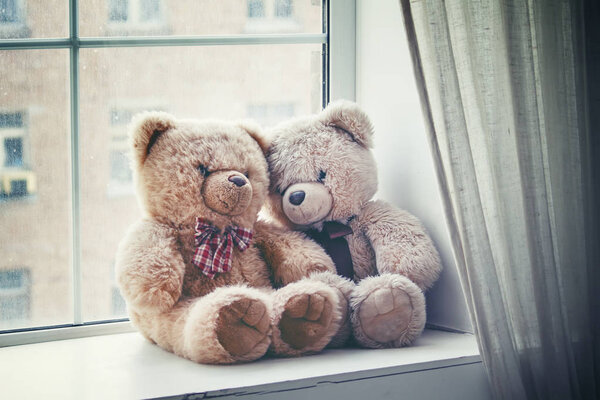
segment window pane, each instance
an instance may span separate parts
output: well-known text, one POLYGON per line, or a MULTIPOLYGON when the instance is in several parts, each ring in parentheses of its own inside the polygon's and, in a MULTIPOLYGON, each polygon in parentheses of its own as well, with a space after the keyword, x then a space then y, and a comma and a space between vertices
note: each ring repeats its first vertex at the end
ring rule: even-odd
POLYGON ((69 90, 69 52, 62 50, 0 51, 0 141, 0 330, 67 323, 72 322, 71 224, 70 143, 69 90))
POLYGON ((0 39, 13 38, 37 38, 68 37, 68 1, 62 0, 0 0, 0 39))
POLYGON ((111 21, 122 22, 127 21, 129 15, 128 11, 129 7, 129 3, 128 0, 109 0, 108 5, 108 20, 111 21))
POLYGON ((94 37, 111 36, 202 35, 284 33, 322 33, 322 8, 320 0, 148 0, 80 0, 80 32, 82 36, 94 37))
POLYGON ((131 173, 125 158, 127 150, 126 129, 132 115, 143 110, 161 110, 169 112, 180 118, 218 118, 239 119, 253 117, 263 124, 272 124, 293 116, 315 112, 321 108, 321 45, 261 45, 246 46, 84 49, 80 51, 81 73, 81 179, 83 301, 84 318, 89 321, 124 315, 121 299, 115 295, 113 270, 116 249, 127 228, 140 216, 131 181, 131 173))

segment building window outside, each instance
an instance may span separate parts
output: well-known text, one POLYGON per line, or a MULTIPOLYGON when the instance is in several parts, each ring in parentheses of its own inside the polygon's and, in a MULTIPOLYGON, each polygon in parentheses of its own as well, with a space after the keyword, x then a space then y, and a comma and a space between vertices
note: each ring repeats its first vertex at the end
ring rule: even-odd
POLYGON ((9 137, 4 139, 5 167, 23 167, 23 137, 9 137))
POLYGON ((111 136, 109 154, 109 171, 110 177, 107 190, 109 197, 129 196, 133 196, 135 193, 133 185, 133 175, 129 164, 127 127, 135 114, 148 110, 163 111, 165 107, 147 106, 149 107, 135 106, 119 106, 111 108, 109 113, 110 131, 111 136))
POLYGON ((19 6, 19 0, 0 0, 0 24, 13 23, 17 23, 21 21, 19 6))
POLYGON ((121 297, 120 290, 114 285, 111 289, 111 307, 112 315, 117 318, 127 316, 127 312, 126 303, 122 296, 121 297))
POLYGON ((263 0, 248 0, 248 17, 251 18, 263 18, 265 17, 265 13, 264 4, 263 0))
POLYGON ((122 318, 127 316, 127 312, 126 303, 124 299, 121 295, 120 291, 116 283, 115 264, 114 259, 111 264, 110 275, 110 279, 111 283, 110 288, 110 301, 111 303, 110 308, 112 317, 117 318, 122 318))
POLYGON ((274 13, 275 17, 280 18, 291 18, 293 10, 292 9, 292 0, 275 0, 274 11, 274 13))
POLYGON ((300 19, 296 18, 294 14, 293 0, 247 0, 248 10, 248 16, 244 29, 246 33, 256 33, 256 34, 277 32, 284 33, 289 33, 300 32, 304 29, 300 19))
POLYGON ((129 12, 128 14, 129 4, 129 0, 109 0, 109 20, 115 22, 124 22, 128 20, 129 12))
POLYGON ((30 274, 28 269, 22 268, 18 269, 0 270, 0 326, 4 325, 9 322, 13 323, 16 321, 27 321, 30 317, 30 308, 31 286, 30 274))
POLYGON ((108 17, 109 21, 118 24, 124 23, 131 24, 146 24, 159 23, 162 19, 162 0, 109 0, 108 7, 108 17))
POLYGON ((0 113, 0 129, 5 128, 22 128, 24 124, 23 123, 23 112, 9 112, 7 113, 0 113))
POLYGON ((161 16, 160 4, 160 0, 140 0, 140 20, 143 22, 156 21, 160 20, 161 16))
POLYGON ((0 0, 0 38, 22 38, 27 37, 31 34, 25 24, 23 0, 0 0))
POLYGON ((132 172, 129 163, 129 159, 127 155, 128 147, 127 133, 126 128, 132 117, 135 113, 141 111, 140 109, 124 108, 112 108, 109 115, 111 130, 110 134, 109 165, 109 172, 110 176, 108 186, 108 196, 115 197, 128 195, 130 196, 134 194, 132 179, 132 172))
POLYGON ((5 112, 0 114, 0 200, 13 199, 19 199, 35 192, 36 185, 35 176, 29 169, 26 162, 26 132, 23 112, 5 112))

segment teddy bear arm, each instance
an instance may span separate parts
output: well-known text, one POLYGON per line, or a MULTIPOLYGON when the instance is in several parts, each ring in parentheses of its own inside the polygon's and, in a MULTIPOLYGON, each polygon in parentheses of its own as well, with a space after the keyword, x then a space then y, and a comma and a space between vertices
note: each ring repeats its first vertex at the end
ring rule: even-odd
POLYGON ((433 285, 437 279, 441 270, 441 263, 438 253, 424 227, 416 217, 405 211, 394 207, 382 201, 370 201, 363 209, 359 219, 359 224, 375 253, 377 271, 381 274, 385 273, 400 274, 407 277, 417 285, 421 290, 425 290, 433 285))
POLYGON ((255 226, 255 242, 261 251, 271 271, 273 282, 276 287, 281 287, 306 277, 313 273, 329 271, 335 273, 335 266, 332 260, 318 244, 308 238, 302 232, 296 232, 265 222, 258 222, 255 226))
POLYGON ((185 267, 182 256, 177 249, 175 238, 169 234, 169 231, 148 221, 144 221, 134 226, 134 227, 120 244, 117 254, 116 267, 116 277, 122 294, 129 306, 139 310, 150 311, 164 311, 170 309, 179 300, 182 290, 185 267))

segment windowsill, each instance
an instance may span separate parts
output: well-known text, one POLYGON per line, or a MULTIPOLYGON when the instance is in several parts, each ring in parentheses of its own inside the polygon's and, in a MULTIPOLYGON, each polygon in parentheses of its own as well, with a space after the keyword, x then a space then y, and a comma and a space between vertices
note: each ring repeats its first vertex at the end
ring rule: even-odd
POLYGON ((98 398, 147 398, 182 395, 189 393, 226 392, 230 395, 247 392, 243 388, 284 383, 292 387, 302 381, 315 384, 323 381, 338 382, 472 364, 481 362, 474 335, 426 330, 412 347, 380 350, 356 349, 328 350, 318 355, 283 359, 267 358, 254 363, 226 366, 213 366, 196 364, 167 352, 149 343, 137 333, 118 334, 10 347, 0 349, 0 375, 3 381, 0 392, 8 398, 59 398, 63 399, 98 398))

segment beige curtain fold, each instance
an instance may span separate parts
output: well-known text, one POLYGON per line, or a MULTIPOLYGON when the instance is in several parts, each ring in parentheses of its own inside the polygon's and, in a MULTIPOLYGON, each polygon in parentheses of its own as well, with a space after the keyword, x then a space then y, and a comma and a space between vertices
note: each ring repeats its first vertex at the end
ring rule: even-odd
POLYGON ((591 241, 588 210, 591 206, 589 132, 587 123, 582 16, 582 5, 579 1, 486 0, 401 0, 432 148, 450 227, 457 264, 484 360, 495 397, 507 399, 543 399, 598 398, 600 392, 596 382, 600 360, 594 358, 594 347, 599 345, 591 330, 596 311, 591 309, 591 279, 597 279, 591 268, 599 267, 591 257, 590 247, 600 245, 591 241))

